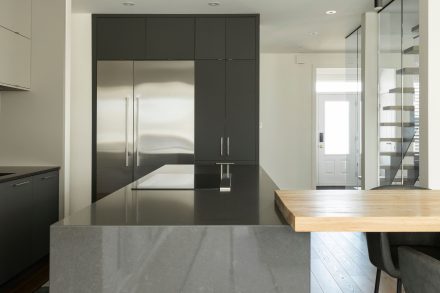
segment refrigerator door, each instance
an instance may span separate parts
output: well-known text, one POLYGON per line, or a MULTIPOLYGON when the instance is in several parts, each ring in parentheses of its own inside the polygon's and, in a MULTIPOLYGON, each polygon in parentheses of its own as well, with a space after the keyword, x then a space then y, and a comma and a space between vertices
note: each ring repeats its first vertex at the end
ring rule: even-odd
POLYGON ((125 186, 133 181, 133 61, 98 61, 97 68, 97 132, 96 177, 97 199, 98 199, 125 186))
POLYGON ((194 164, 194 61, 134 61, 134 165, 134 179, 136 180, 166 164, 194 164))

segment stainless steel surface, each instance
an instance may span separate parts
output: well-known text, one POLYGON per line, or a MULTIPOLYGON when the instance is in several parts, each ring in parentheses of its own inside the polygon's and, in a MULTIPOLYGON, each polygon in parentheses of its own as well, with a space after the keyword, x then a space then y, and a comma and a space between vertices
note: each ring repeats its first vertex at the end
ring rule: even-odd
POLYGON ((108 194, 128 184, 133 181, 132 161, 133 147, 133 110, 132 102, 133 92, 133 61, 98 61, 97 68, 97 160, 97 176, 96 180, 98 197, 108 194), (129 97, 128 101, 125 97, 129 97))
POLYGON ((221 156, 223 156, 223 144, 224 140, 222 136, 221 138, 220 143, 221 147, 220 145, 221 149, 221 153, 220 151, 221 156))
POLYGON ((134 61, 134 94, 137 100, 136 107, 136 133, 135 137, 136 153, 135 180, 166 164, 192 164, 194 160, 194 61, 134 61))
POLYGON ((118 189, 166 164, 192 164, 194 160, 194 61, 98 61, 97 72, 97 190, 99 198, 118 189))
POLYGON ((230 139, 231 138, 227 137, 227 156, 231 155, 230 154, 230 139))

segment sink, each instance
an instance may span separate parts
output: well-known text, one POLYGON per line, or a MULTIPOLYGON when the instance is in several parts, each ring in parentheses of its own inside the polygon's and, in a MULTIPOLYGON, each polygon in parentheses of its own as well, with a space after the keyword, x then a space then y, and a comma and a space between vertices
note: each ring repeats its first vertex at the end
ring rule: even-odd
POLYGON ((15 173, 0 173, 0 177, 10 175, 15 173))

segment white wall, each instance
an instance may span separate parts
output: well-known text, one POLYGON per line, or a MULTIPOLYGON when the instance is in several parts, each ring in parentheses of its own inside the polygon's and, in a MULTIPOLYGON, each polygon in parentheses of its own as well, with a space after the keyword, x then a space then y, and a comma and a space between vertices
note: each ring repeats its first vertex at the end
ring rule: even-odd
POLYGON ((61 213, 64 206, 63 196, 64 184, 64 106, 65 66, 65 32, 66 8, 65 1, 53 0, 32 0, 32 35, 31 68, 31 91, 3 92, 0 111, 0 165, 54 165, 62 167, 60 179, 61 213))
POLYGON ((260 129, 260 165, 264 168, 279 187, 285 189, 309 189, 315 186, 316 145, 315 128, 316 128, 314 83, 315 69, 321 67, 345 67, 345 54, 338 54, 261 54, 260 65, 260 121, 263 125, 260 129), (304 61, 304 64, 296 64, 297 56, 304 61))
POLYGON ((91 190, 92 130, 92 73, 91 26, 91 14, 85 14, 73 13, 71 20, 71 41, 72 45, 71 50, 71 84, 70 141, 70 212, 76 211, 90 204, 91 200, 91 190))

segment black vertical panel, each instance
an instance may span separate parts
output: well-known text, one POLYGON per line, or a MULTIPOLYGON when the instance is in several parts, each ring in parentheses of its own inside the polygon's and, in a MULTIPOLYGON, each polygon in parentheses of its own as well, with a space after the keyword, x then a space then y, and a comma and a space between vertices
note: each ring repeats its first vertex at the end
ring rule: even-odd
POLYGON ((194 60, 194 25, 195 19, 190 17, 154 17, 152 18, 147 18, 146 33, 147 31, 147 43, 146 47, 147 59, 161 59, 166 60, 170 59, 175 60, 194 60))
POLYGON ((258 141, 256 132, 257 116, 257 106, 256 69, 256 62, 253 60, 231 60, 226 63, 227 72, 226 87, 226 136, 229 137, 229 153, 228 160, 235 161, 249 161, 256 162, 257 158, 258 141))
POLYGON ((225 60, 201 60, 196 61, 195 74, 195 161, 220 161, 224 159, 221 155, 221 139, 224 135, 225 111, 225 60))
POLYGON ((98 60, 126 60, 145 59, 145 18, 132 18, 110 17, 106 17, 104 18, 97 18, 96 29, 96 50, 98 60))
POLYGON ((6 281, 28 266, 31 262, 32 210, 32 178, 26 178, 0 184, 0 252, 0 284, 6 281))
POLYGON ((226 21, 226 57, 229 59, 256 59, 256 17, 229 17, 226 21))
POLYGON ((35 262, 49 253, 50 241, 50 225, 58 221, 59 186, 59 182, 58 171, 55 171, 35 176, 33 176, 33 193, 32 232, 32 261, 35 262))
POLYGON ((225 59, 226 26, 226 22, 225 18, 215 17, 208 18, 196 18, 196 31, 195 54, 195 59, 225 59))

